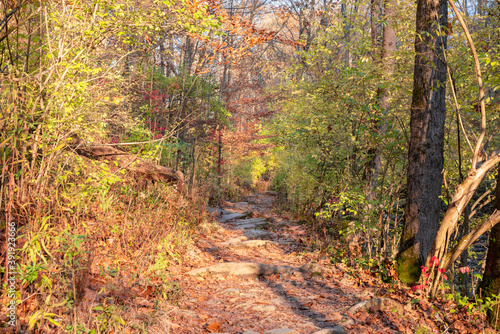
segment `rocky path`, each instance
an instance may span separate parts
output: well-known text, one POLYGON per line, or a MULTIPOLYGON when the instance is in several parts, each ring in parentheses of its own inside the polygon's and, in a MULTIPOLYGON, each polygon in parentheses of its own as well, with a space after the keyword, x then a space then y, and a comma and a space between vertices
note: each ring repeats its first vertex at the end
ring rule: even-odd
MULTIPOLYGON (((331 263, 321 254, 308 250, 303 241, 307 233, 303 227, 271 215, 272 195, 259 194, 245 198, 245 202, 229 205, 223 209, 211 209, 216 217, 217 223, 205 229, 188 255, 187 261, 191 267, 178 275, 178 279, 183 288, 183 295, 176 308, 171 310, 166 325, 167 333, 218 333, 273 334, 314 333, 318 334, 337 333, 395 333, 408 332, 408 318, 414 316, 411 305, 403 306, 391 297, 392 291, 381 288, 377 280, 370 276, 358 277, 347 273, 345 265, 331 263)), ((430 320, 427 328, 435 328, 430 320)))

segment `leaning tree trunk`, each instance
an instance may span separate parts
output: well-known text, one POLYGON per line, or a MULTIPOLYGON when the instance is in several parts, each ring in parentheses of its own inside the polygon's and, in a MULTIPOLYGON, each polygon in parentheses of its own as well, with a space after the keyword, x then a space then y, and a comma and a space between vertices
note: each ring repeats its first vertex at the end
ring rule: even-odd
POLYGON ((443 161, 444 129, 446 110, 445 100, 446 66, 443 60, 443 53, 446 46, 446 35, 439 32, 442 26, 447 26, 447 0, 417 0, 415 51, 414 84, 411 110, 410 133, 410 141, 408 155, 407 192, 405 214, 405 221, 398 259, 398 269, 401 280, 408 282, 416 282, 420 275, 420 265, 425 259, 430 250, 438 229, 439 213, 441 202, 438 197, 441 193, 443 161))
MULTIPOLYGON (((500 224, 497 224, 492 228, 490 237, 485 269, 480 287, 482 291, 483 298, 487 297, 491 298, 493 294, 498 295, 500 294, 500 224)), ((496 304, 488 313, 490 323, 495 330, 500 330, 500 318, 499 320, 500 305, 496 304)), ((500 211, 500 165, 498 171, 495 195, 496 199, 495 209, 500 211)))
POLYGON ((179 191, 184 192, 184 173, 141 159, 136 156, 109 146, 101 145, 93 145, 89 146, 79 145, 80 146, 75 145, 72 147, 78 154, 88 158, 106 162, 110 167, 122 169, 127 171, 134 175, 137 180, 157 182, 161 182, 171 184, 176 184, 179 191))

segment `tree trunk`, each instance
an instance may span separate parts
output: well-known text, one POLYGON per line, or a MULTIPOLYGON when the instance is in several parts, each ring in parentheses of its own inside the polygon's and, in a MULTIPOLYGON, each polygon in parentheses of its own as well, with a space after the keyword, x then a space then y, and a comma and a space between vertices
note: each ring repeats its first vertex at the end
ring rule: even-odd
MULTIPOLYGON (((485 268, 482 281, 480 285, 482 292, 482 297, 492 297, 493 294, 500 295, 500 224, 497 224, 492 228, 490 236, 485 268)), ((488 311, 488 314, 491 326, 497 330, 500 330, 500 324, 499 317, 500 307, 498 304, 492 308, 494 309, 488 311)), ((496 200, 495 209, 500 211, 500 165, 499 167, 497 177, 497 181, 495 194, 496 200)))
POLYGON ((446 66, 443 60, 443 52, 446 47, 446 34, 439 34, 440 26, 447 26, 447 0, 418 0, 417 5, 415 49, 414 84, 411 110, 410 133, 410 142, 408 154, 407 191, 405 214, 405 221, 398 259, 398 269, 401 280, 407 282, 416 282, 420 275, 419 265, 424 262, 431 248, 438 229, 439 211, 441 204, 439 197, 441 193, 443 161, 444 133, 444 127, 446 112, 445 98, 446 66))
POLYGON ((184 55, 183 64, 185 76, 187 77, 191 75, 191 70, 194 58, 194 46, 191 37, 187 36, 186 36, 184 48, 184 55))
MULTIPOLYGON (((390 91, 386 88, 382 88, 383 84, 391 79, 394 72, 395 61, 393 57, 396 50, 397 33, 394 26, 396 21, 395 14, 395 7, 398 3, 394 0, 385 0, 383 4, 383 15, 380 0, 372 0, 371 27, 371 37, 374 48, 378 48, 380 44, 380 19, 384 22, 382 33, 382 49, 380 52, 376 49, 374 52, 374 59, 375 63, 379 62, 382 71, 381 75, 382 79, 381 86, 377 90, 377 103, 381 112, 380 118, 375 120, 373 127, 379 138, 383 137, 387 127, 384 117, 385 112, 390 106, 390 91)), ((367 152, 369 159, 367 165, 366 180, 370 188, 369 197, 372 198, 377 185, 378 175, 381 168, 381 156, 379 148, 380 142, 374 144, 367 152)))

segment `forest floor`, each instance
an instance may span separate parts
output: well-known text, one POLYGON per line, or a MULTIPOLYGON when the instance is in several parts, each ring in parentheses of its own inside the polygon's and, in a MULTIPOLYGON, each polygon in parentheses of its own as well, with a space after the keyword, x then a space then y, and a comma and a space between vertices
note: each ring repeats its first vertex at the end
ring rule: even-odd
POLYGON ((226 204, 223 210, 211 208, 217 222, 203 229, 182 264, 172 269, 175 279, 182 287, 182 295, 175 306, 168 311, 169 320, 165 320, 161 327, 172 333, 262 333, 266 334, 321 333, 495 333, 485 325, 485 317, 456 307, 455 303, 446 299, 431 303, 405 286, 397 283, 385 284, 369 269, 354 269, 342 263, 332 263, 325 254, 311 249, 306 242, 309 233, 305 227, 273 214, 274 197, 268 194, 258 194, 243 198, 244 202, 226 204))

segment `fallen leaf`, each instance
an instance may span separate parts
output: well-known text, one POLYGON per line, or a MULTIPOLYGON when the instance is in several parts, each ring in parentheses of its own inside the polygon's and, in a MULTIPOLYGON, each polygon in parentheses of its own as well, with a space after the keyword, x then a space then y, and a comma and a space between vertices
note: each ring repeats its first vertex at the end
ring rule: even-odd
POLYGON ((135 300, 136 304, 143 307, 152 308, 154 307, 154 303, 151 302, 144 298, 138 297, 135 300))
POLYGON ((221 332, 220 331, 220 323, 214 322, 210 324, 205 328, 211 333, 221 332))
POLYGON ((149 297, 149 296, 154 290, 155 289, 151 286, 147 286, 147 288, 143 291, 140 293, 140 296, 145 298, 149 297))
POLYGON ((175 323, 168 321, 167 322, 167 323, 170 327, 172 329, 179 329, 181 326, 175 323))
POLYGON ((461 334, 463 334, 467 333, 467 330, 463 323, 460 321, 456 320, 453 324, 453 328, 461 334))
POLYGON ((366 321, 369 316, 369 314, 365 312, 358 312, 360 313, 356 314, 356 318, 354 318, 358 321, 363 323, 366 322, 366 321))

